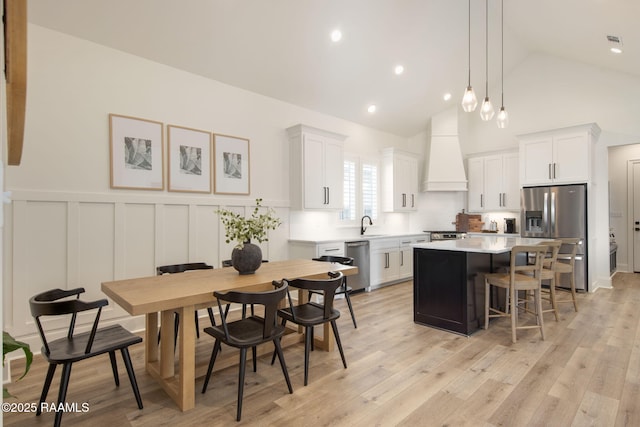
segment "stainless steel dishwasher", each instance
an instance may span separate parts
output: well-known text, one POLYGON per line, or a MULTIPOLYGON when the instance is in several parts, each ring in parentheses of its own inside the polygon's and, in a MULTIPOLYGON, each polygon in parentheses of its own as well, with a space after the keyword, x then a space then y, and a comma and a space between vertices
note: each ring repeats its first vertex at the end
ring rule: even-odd
POLYGON ((353 265, 358 266, 358 274, 354 275, 348 276, 348 284, 353 290, 353 292, 357 292, 365 290, 369 290, 370 284, 370 261, 369 240, 363 240, 361 241, 349 241, 345 242, 346 256, 354 259, 353 265))

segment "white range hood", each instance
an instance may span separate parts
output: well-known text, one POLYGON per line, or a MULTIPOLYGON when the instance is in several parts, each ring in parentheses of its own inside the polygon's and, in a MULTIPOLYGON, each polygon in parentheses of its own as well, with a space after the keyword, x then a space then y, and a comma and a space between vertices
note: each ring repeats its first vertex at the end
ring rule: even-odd
POLYGON ((457 108, 455 107, 434 116, 431 123, 432 132, 430 146, 426 159, 426 178, 422 186, 422 191, 467 191, 467 180, 462 155, 458 138, 458 125, 457 108))

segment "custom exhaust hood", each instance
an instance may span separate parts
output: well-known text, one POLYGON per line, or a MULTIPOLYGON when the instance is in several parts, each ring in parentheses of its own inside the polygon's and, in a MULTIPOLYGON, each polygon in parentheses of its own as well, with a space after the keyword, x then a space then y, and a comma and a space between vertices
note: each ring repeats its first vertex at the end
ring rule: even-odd
POLYGON ((467 180, 462 155, 458 138, 458 127, 457 108, 452 108, 432 117, 431 127, 432 131, 430 145, 426 159, 426 178, 422 186, 422 191, 467 191, 467 180))

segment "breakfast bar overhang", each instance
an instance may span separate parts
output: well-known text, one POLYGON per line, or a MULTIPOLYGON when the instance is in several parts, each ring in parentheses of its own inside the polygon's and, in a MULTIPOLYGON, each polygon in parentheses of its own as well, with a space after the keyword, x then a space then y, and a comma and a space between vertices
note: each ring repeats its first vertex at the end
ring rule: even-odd
POLYGON ((500 236, 488 236, 417 244, 413 246, 414 267, 413 290, 414 323, 426 325, 468 336, 477 331, 484 322, 484 273, 495 272, 498 268, 509 266, 511 248, 520 245, 535 245, 545 240, 540 239, 500 236))

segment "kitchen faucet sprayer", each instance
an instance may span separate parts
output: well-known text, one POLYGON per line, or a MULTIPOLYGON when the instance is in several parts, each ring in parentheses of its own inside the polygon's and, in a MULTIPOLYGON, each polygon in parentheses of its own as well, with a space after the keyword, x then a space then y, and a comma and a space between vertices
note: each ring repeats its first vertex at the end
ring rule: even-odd
POLYGON ((372 225, 373 225, 371 217, 367 215, 364 215, 361 219, 361 227, 360 234, 363 236, 366 230, 366 229, 364 226, 364 219, 367 218, 368 218, 370 227, 372 225))

